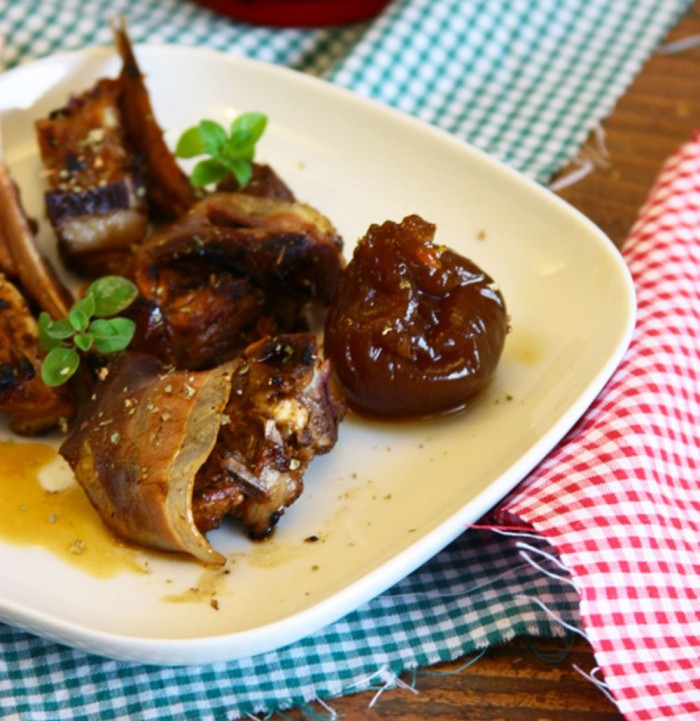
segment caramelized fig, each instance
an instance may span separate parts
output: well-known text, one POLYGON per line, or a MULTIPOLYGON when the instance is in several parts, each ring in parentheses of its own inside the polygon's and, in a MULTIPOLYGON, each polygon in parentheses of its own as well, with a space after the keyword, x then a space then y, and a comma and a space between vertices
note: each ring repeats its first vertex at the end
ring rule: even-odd
POLYGON ((488 382, 499 361, 508 327, 508 321, 504 299, 492 279, 471 261, 446 247, 434 244, 435 226, 415 214, 398 223, 388 221, 380 225, 372 225, 356 247, 352 259, 342 274, 326 320, 324 349, 353 409, 371 415, 397 417, 424 417, 459 408, 488 382))

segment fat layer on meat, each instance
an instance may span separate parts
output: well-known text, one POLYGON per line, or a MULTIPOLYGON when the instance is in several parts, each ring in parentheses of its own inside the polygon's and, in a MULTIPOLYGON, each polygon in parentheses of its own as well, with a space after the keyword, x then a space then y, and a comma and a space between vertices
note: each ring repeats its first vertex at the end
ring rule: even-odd
POLYGON ((119 272, 129 255, 131 245, 141 241, 147 230, 148 216, 141 158, 134 152, 124 131, 119 105, 122 88, 118 80, 104 78, 82 94, 72 97, 67 106, 36 122, 40 153, 46 169, 48 189, 45 195, 47 215, 57 235, 60 251, 65 264, 79 272, 89 275, 119 272))

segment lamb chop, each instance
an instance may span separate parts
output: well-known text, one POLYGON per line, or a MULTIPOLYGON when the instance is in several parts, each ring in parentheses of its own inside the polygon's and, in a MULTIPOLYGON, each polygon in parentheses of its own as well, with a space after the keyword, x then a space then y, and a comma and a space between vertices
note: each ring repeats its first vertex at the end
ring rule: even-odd
POLYGON ((40 369, 44 354, 39 345, 37 323, 20 291, 0 272, 0 410, 8 415, 11 430, 20 435, 36 435, 50 430, 73 416, 75 409, 74 400, 70 389, 65 386, 54 388, 47 387, 40 378, 40 369))
POLYGON ((315 454, 328 452, 335 442, 343 407, 328 387, 328 364, 318 359, 316 343, 311 336, 286 336, 257 343, 233 363, 198 372, 173 370, 149 355, 128 351, 117 356, 91 400, 83 407, 60 450, 107 526, 123 538, 148 547, 187 553, 208 564, 222 564, 225 558, 211 547, 203 534, 218 524, 226 512, 240 516, 254 535, 262 536, 269 532, 283 510, 302 490, 301 476, 315 454))
POLYGON ((136 60, 123 18, 117 18, 111 23, 117 47, 122 60, 122 67, 118 80, 120 90, 119 103, 124 129, 139 154, 144 158, 147 175, 146 185, 149 201, 153 210, 164 220, 175 220, 185 213, 196 201, 196 193, 188 178, 179 166, 163 138, 163 132, 156 119, 142 73, 136 60))
POLYGON ((65 317, 74 300, 71 292, 62 284, 54 270, 39 250, 35 242, 33 222, 28 218, 23 208, 18 190, 5 164, 0 161, 0 270, 6 277, 22 287, 23 291, 39 309, 46 311, 54 319, 65 317))
POLYGON ((229 399, 230 375, 224 366, 203 373, 177 372, 164 366, 155 357, 126 351, 118 355, 110 366, 106 379, 98 384, 92 397, 82 408, 59 451, 73 468, 77 479, 107 526, 122 538, 151 548, 188 553, 207 563, 220 564, 225 559, 212 548, 193 523, 191 508, 192 487, 194 475, 211 450, 216 440, 223 408, 229 399))
POLYGON ((164 141, 162 130, 156 120, 142 73, 137 63, 123 20, 114 20, 113 27, 116 44, 122 59, 122 69, 117 79, 103 78, 81 94, 71 97, 67 105, 36 123, 40 152, 47 171, 49 189, 46 195, 47 214, 56 232, 62 258, 68 267, 80 274, 93 277, 111 273, 122 273, 130 258, 131 248, 145 237, 151 215, 172 221, 188 210, 196 199, 195 191, 164 141))
POLYGON ((139 329, 132 347, 154 353, 164 360, 182 368, 205 368, 227 360, 249 343, 265 335, 306 329, 304 312, 310 304, 328 305, 343 264, 340 238, 328 219, 306 204, 236 192, 213 194, 197 204, 180 220, 155 232, 136 250, 132 273, 141 297, 132 312, 139 329))
POLYGON ((70 99, 67 105, 36 123, 40 153, 47 170, 48 190, 45 195, 47 215, 57 235, 60 254, 66 265, 81 275, 94 276, 119 272, 130 255, 132 245, 141 241, 146 234, 148 223, 148 207, 145 201, 144 168, 143 159, 135 150, 124 128, 120 107, 123 85, 117 80, 103 78, 87 91, 70 99))
POLYGON ((39 345, 37 323, 33 314, 37 309, 46 310, 53 318, 64 317, 72 301, 71 294, 59 281, 53 270, 37 248, 34 238, 32 224, 23 210, 18 192, 6 166, 0 162, 0 410, 8 414, 11 429, 18 434, 33 435, 47 431, 73 415, 75 406, 72 394, 67 387, 51 388, 44 385, 39 374, 44 354, 39 345))

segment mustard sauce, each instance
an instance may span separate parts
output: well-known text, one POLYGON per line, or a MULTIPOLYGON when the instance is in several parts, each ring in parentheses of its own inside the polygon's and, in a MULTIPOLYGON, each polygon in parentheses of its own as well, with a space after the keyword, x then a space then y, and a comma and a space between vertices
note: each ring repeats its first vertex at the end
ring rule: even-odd
POLYGON ((0 539, 10 544, 28 546, 41 546, 75 567, 98 578, 109 578, 124 571, 144 573, 148 570, 140 552, 116 539, 102 522, 80 486, 73 482, 59 490, 48 490, 40 483, 41 472, 46 466, 59 460, 58 452, 49 445, 31 442, 0 441, 0 539))

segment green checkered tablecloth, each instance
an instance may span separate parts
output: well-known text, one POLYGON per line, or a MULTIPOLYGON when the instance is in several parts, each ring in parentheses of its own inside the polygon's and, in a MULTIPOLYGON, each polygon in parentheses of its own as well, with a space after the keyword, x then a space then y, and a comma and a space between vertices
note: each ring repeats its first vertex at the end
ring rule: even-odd
MULTIPOLYGON (((417 116, 471 142, 543 183, 573 158, 593 127, 605 116, 689 2, 677 0, 396 0, 373 22, 332 29, 276 29, 248 26, 223 19, 187 0, 0 0, 0 31, 3 37, 2 62, 8 68, 55 51, 113 42, 105 20, 119 11, 125 15, 134 42, 162 42, 207 46, 281 64, 319 76, 417 116)), ((441 660, 451 659, 520 634, 555 636, 579 626, 577 594, 565 576, 542 538, 525 539, 543 569, 539 570, 523 558, 522 539, 472 529, 412 575, 336 623, 291 646, 250 659, 189 668, 147 667, 94 657, 0 624, 0 713, 5 721, 84 719, 228 719, 285 708, 362 689, 391 687, 402 671, 441 660)))
MULTIPOLYGON (((552 615, 574 626, 579 626, 577 598, 567 579, 557 580, 562 571, 550 558, 542 557, 541 564, 553 577, 538 571, 520 556, 514 540, 487 532, 470 532, 392 589, 332 625, 293 645, 241 661, 191 667, 147 667, 94 657, 0 625, 0 717, 5 721, 59 721, 66 719, 85 721, 116 719, 167 721, 221 721, 270 710, 298 706, 313 698, 322 699, 366 689, 379 690, 393 686, 402 670, 454 658, 523 633, 538 636, 563 636, 564 628, 537 604, 543 603, 552 615)), ((527 539, 541 549, 548 549, 542 539, 527 539)))
POLYGON ((183 0, 5 0, 0 3, 0 26, 6 38, 3 59, 6 67, 57 51, 113 42, 105 19, 119 11, 126 16, 133 42, 159 42, 207 46, 285 65, 319 76, 419 117, 469 141, 543 183, 571 159, 596 123, 607 115, 650 53, 689 3, 685 0, 404 0, 394 1, 376 21, 333 29, 275 29, 236 24, 183 0))

